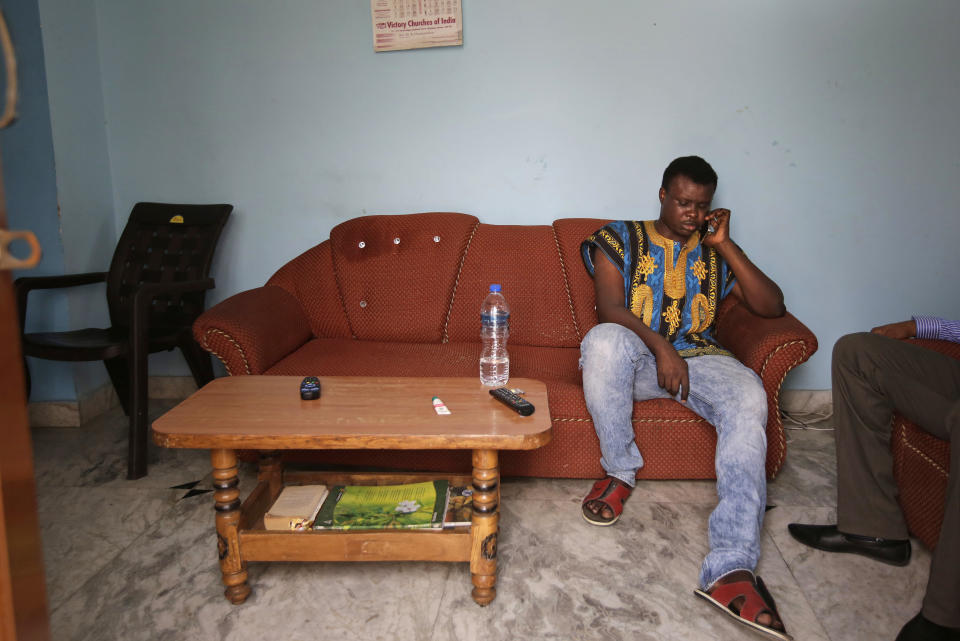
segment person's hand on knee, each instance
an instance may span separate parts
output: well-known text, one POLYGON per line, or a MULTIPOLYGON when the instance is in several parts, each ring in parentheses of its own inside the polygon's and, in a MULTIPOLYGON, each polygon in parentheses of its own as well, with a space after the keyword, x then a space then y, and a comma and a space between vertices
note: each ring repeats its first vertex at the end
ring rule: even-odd
POLYGON ((895 339, 911 338, 916 336, 917 330, 916 323, 913 319, 901 322, 884 325, 872 328, 871 333, 880 335, 895 339))
POLYGON ((672 345, 666 344, 665 348, 658 350, 655 354, 659 386, 665 390, 674 398, 679 392, 681 395, 680 402, 686 402, 689 391, 689 376, 688 365, 685 359, 681 357, 672 345))

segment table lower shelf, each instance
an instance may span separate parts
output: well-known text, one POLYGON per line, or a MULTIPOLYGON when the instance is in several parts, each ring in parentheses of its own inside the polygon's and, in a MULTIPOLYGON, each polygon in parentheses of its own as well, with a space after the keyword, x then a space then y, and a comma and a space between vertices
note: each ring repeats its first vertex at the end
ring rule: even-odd
POLYGON ((469 562, 472 540, 469 527, 444 530, 412 531, 381 530, 298 532, 278 532, 263 530, 239 531, 239 537, 243 559, 247 561, 432 561, 469 562))
POLYGON ((239 481, 235 450, 219 449, 211 451, 219 560, 226 598, 233 604, 242 604, 251 592, 247 579, 246 563, 260 561, 431 561, 469 563, 473 598, 479 605, 488 605, 495 597, 500 490, 497 450, 474 450, 472 475, 323 472, 285 472, 275 451, 262 453, 257 485, 244 501, 240 502, 239 481), (337 485, 393 485, 446 478, 452 485, 473 485, 473 513, 470 526, 444 529, 332 530, 296 532, 264 529, 264 515, 280 494, 284 486, 322 483, 330 487, 337 485))
MULTIPOLYGON (((470 527, 378 530, 330 530, 298 532, 263 529, 263 516, 280 492, 273 493, 269 477, 260 481, 242 505, 238 533, 241 554, 244 561, 422 561, 469 562, 471 557, 472 536, 470 527)), ((434 474, 355 474, 339 472, 285 472, 281 485, 272 484, 280 489, 284 485, 324 483, 331 487, 336 484, 393 484, 445 478, 455 485, 469 485, 472 477, 459 475, 449 476, 434 474)))

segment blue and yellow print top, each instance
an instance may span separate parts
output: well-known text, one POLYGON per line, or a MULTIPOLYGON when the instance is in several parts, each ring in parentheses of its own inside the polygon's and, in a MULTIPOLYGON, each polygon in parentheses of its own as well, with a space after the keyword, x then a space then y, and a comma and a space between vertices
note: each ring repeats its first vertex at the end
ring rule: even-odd
POLYGON ((670 341, 683 358, 709 354, 733 356, 730 352, 721 347, 714 337, 716 310, 719 303, 733 288, 736 282, 735 275, 715 249, 702 246, 697 231, 684 243, 667 239, 657 232, 653 221, 616 221, 605 226, 587 238, 581 245, 582 258, 589 273, 593 276, 595 268, 591 251, 594 247, 603 252, 623 276, 626 307, 646 325, 670 341))

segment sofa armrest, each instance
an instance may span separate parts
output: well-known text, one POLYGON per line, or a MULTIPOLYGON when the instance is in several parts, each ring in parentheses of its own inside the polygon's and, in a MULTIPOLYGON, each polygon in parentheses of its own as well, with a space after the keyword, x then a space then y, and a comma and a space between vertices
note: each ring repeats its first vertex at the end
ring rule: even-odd
POLYGON ((779 407, 779 396, 782 383, 787 373, 808 359, 817 350, 818 344, 816 337, 806 326, 789 313, 779 318, 763 318, 752 313, 738 300, 728 297, 719 311, 717 325, 717 337, 720 343, 760 376, 768 398, 767 439, 768 443, 767 464, 767 478, 774 478, 783 465, 786 453, 786 442, 779 407))
MULTIPOLYGON (((931 434, 923 427, 912 422, 899 413, 895 411, 890 442, 893 456, 893 471, 898 491, 898 497, 909 531, 930 549, 934 549, 939 541, 944 516, 949 476, 952 470, 950 464, 952 444, 931 434)), ((960 344, 942 340, 924 339, 909 339, 905 341, 960 360, 960 344)))
POLYGON ((741 361, 765 379, 771 368, 781 361, 788 361, 786 368, 781 371, 782 375, 808 359, 818 349, 818 342, 814 334, 789 312, 778 318, 766 318, 758 316, 749 311, 744 304, 734 300, 728 305, 723 305, 717 324, 717 339, 741 361))
POLYGON ((952 357, 956 359, 960 360, 960 343, 956 343, 944 340, 926 339, 908 339, 909 342, 917 345, 952 357))
POLYGON ((274 364, 300 347, 313 337, 312 330, 299 302, 284 289, 274 286, 266 286, 239 293, 226 299, 202 313, 193 324, 193 334, 199 344, 222 361, 230 375, 261 374, 274 364))

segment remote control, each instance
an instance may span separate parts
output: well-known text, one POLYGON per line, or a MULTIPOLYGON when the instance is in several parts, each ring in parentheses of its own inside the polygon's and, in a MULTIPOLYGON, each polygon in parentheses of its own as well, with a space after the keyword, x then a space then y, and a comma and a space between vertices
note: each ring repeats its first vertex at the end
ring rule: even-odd
POLYGON ((512 392, 506 387, 489 390, 492 396, 512 409, 522 416, 528 416, 535 412, 535 407, 528 401, 520 396, 512 392))
POLYGON ((318 378, 314 376, 309 376, 302 379, 300 386, 300 397, 304 400, 317 400, 320 396, 320 382, 318 378))

